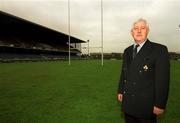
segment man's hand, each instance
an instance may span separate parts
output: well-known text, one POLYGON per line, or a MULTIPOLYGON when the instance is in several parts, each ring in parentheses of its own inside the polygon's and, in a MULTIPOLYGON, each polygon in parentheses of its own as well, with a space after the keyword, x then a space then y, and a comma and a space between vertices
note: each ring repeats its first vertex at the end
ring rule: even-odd
POLYGON ((117 96, 119 102, 122 102, 123 96, 123 94, 118 94, 118 98, 117 96))
POLYGON ((159 108, 155 106, 154 105, 153 113, 157 115, 159 115, 163 113, 164 111, 164 109, 159 108))

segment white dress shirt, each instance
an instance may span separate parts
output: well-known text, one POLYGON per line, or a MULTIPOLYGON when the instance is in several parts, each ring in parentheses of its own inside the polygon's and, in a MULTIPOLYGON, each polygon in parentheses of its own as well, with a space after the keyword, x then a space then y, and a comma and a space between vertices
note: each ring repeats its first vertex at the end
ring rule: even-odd
MULTIPOLYGON (((147 40, 143 41, 145 42, 140 43, 138 47, 137 48, 137 53, 138 53, 147 40)), ((137 44, 135 41, 133 48, 134 46, 134 49, 137 44)))

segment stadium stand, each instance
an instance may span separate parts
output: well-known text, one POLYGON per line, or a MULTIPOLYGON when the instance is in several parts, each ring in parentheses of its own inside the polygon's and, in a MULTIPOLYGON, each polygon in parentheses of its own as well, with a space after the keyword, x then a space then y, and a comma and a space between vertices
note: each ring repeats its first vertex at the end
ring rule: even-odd
MULTIPOLYGON (((0 61, 3 62, 25 61, 43 61, 68 59, 69 50, 68 39, 68 35, 48 28, 15 16, 4 12, 0 10, 0 28, 1 26, 0 33, 0 61)), ((71 42, 70 46, 71 48, 71 58, 75 59, 80 57, 81 52, 81 43, 85 43, 85 41, 79 39, 72 36, 70 36, 71 42)))

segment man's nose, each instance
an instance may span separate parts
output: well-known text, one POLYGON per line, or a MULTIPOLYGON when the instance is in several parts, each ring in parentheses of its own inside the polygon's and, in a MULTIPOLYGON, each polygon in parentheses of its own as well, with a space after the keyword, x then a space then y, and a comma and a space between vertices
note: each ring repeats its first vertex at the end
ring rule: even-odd
POLYGON ((141 29, 138 29, 138 33, 141 33, 141 29))

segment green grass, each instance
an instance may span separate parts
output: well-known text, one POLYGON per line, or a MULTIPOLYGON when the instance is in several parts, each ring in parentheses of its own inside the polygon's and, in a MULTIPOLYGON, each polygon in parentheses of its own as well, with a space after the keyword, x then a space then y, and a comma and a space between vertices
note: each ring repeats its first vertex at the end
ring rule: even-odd
MULTIPOLYGON (((121 63, 121 61, 104 61, 104 67, 101 67, 101 61, 72 61, 71 67, 66 60, 61 62, 46 62, 24 63, 0 64, 0 123, 119 123, 123 123, 123 119, 122 114, 120 110, 120 105, 117 101, 116 97, 117 88, 121 63)), ((172 61, 171 66, 171 79, 169 99, 167 107, 166 113, 159 118, 159 122, 164 123, 180 123, 180 82, 179 78, 180 68, 180 62, 172 61)))

